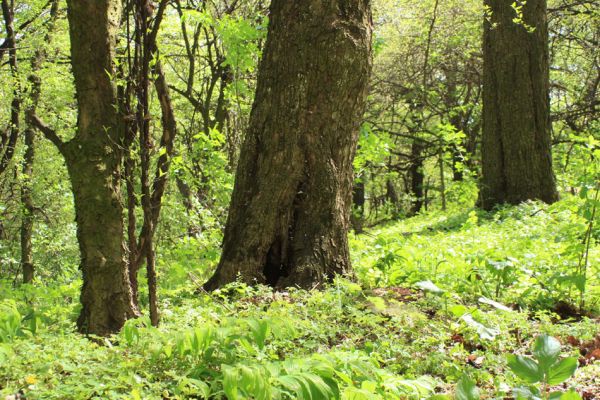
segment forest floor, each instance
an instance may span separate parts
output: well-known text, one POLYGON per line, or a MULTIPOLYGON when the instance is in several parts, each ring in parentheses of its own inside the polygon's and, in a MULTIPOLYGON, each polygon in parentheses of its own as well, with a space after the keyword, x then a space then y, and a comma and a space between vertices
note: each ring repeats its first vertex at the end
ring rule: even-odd
POLYGON ((506 366, 508 354, 528 355, 536 336, 547 333, 561 341, 561 357, 577 357, 579 367, 573 376, 552 390, 575 389, 583 399, 600 399, 600 328, 598 316, 600 293, 600 246, 591 246, 584 290, 577 278, 581 235, 585 228, 577 215, 577 199, 566 199, 553 206, 530 204, 507 208, 492 214, 474 210, 426 214, 372 229, 361 235, 350 234, 355 279, 339 279, 323 291, 291 290, 275 293, 270 288, 235 284, 211 294, 198 291, 198 283, 208 266, 191 266, 185 278, 176 270, 177 282, 164 265, 161 271, 160 307, 162 320, 159 328, 148 327, 146 318, 128 322, 121 334, 94 342, 75 333, 79 281, 13 289, 11 282, 0 282, 0 338, 0 399, 11 399, 21 392, 29 399, 176 399, 197 398, 260 399, 342 399, 455 398, 468 399, 456 383, 468 375, 479 387, 481 398, 513 399, 513 387, 527 385, 506 366), (585 309, 579 312, 582 293, 585 309))

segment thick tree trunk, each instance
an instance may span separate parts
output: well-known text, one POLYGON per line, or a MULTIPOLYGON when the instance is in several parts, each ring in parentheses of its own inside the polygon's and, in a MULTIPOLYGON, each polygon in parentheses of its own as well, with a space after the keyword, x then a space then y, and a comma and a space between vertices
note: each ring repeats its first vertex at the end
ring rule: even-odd
POLYGON ((78 321, 80 332, 105 335, 118 331, 127 319, 137 315, 137 310, 132 301, 124 243, 123 210, 120 187, 120 168, 122 161, 120 146, 124 129, 123 120, 115 108, 117 101, 116 89, 109 76, 114 73, 113 58, 121 12, 121 0, 69 0, 68 5, 71 45, 71 57, 78 101, 78 129, 75 138, 62 146, 73 189, 83 278, 81 297, 82 308, 78 321))
POLYGON ((350 270, 347 237, 352 190, 352 166, 364 104, 370 64, 371 28, 369 0, 352 0, 304 1, 275 0, 271 2, 269 32, 260 69, 255 100, 246 137, 241 152, 225 235, 222 256, 215 274, 204 287, 214 289, 239 278, 248 283, 265 283, 278 287, 295 285, 309 289, 350 270))
POLYGON ((83 285, 81 295, 82 308, 78 321, 79 331, 100 335, 110 334, 120 330, 127 319, 137 315, 137 308, 133 305, 123 240, 124 229, 118 172, 120 160, 117 149, 106 143, 102 145, 97 143, 74 140, 65 145, 63 150, 71 180, 74 196, 78 238, 81 255, 81 268, 83 275, 83 285))
POLYGON ((531 199, 538 199, 550 203, 556 201, 558 197, 552 167, 550 140, 548 40, 546 9, 546 0, 528 0, 522 8, 522 22, 513 22, 517 15, 509 0, 486 0, 491 14, 486 18, 484 30, 483 138, 482 147, 483 174, 481 187, 480 204, 488 210, 497 204, 506 203, 516 204, 531 199))

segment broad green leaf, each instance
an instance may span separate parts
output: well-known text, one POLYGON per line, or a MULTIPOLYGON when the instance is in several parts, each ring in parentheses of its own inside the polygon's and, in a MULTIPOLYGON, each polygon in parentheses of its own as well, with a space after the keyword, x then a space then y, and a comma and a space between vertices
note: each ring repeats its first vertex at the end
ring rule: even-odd
POLYGON ((553 365, 550 368, 547 375, 547 383, 551 385, 556 385, 561 383, 565 381, 571 377, 574 373, 578 366, 576 357, 570 357, 564 359, 553 365))
POLYGON ((375 393, 377 388, 377 383, 372 381, 366 380, 361 383, 361 389, 368 391, 370 393, 375 393))
POLYGON ((544 376, 543 371, 541 371, 539 365, 533 360, 530 358, 511 354, 507 356, 508 365, 512 372, 516 375, 521 379, 528 383, 536 383, 541 381, 544 376))
POLYGON ((466 375, 463 375, 459 381, 456 387, 456 400, 480 400, 480 395, 479 390, 476 385, 475 381, 466 375))
POLYGON ((345 389, 342 395, 342 400, 372 400, 373 398, 373 394, 365 390, 352 387, 350 387, 345 389))
POLYGON ((456 305, 449 307, 448 311, 449 310, 455 317, 460 317, 467 313, 468 313, 468 308, 462 305, 456 305))
POLYGON ((562 400, 582 400, 582 398, 577 392, 573 390, 569 390, 568 392, 562 393, 559 399, 562 400))
POLYGON ((513 392, 513 396, 514 396, 516 400, 542 400, 541 396, 539 392, 540 391, 535 388, 530 388, 522 386, 520 387, 514 388, 513 392))
POLYGON ((550 366, 556 362, 560 354, 561 348, 560 342, 555 338, 548 335, 544 334, 537 337, 534 344, 533 351, 533 356, 538 362, 542 371, 546 372, 550 366))

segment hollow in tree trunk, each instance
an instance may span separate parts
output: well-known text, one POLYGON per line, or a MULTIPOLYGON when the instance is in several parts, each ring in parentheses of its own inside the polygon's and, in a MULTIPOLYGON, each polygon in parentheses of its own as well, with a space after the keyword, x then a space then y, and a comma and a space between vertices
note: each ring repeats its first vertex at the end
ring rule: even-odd
POLYGON ((546 0, 528 0, 522 7, 522 21, 514 21, 519 17, 509 0, 487 0, 486 4, 491 14, 487 16, 484 28, 484 59, 482 165, 480 204, 488 210, 497 204, 507 203, 516 204, 528 200, 537 199, 550 203, 558 199, 552 167, 550 137, 548 35, 546 11, 546 0))
POLYGON ((270 22, 266 45, 260 67, 255 100, 246 137, 241 151, 224 239, 222 256, 216 272, 204 287, 211 290, 238 279, 248 283, 263 283, 278 287, 297 285, 306 288, 314 287, 350 270, 347 236, 352 192, 352 166, 364 105, 370 65, 371 39, 369 0, 292 1, 273 0, 270 9, 270 22))

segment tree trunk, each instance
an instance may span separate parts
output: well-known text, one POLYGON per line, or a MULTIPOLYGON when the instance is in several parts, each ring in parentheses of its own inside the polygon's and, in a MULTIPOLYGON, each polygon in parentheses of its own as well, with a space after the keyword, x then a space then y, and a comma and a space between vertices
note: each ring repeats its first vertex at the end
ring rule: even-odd
POLYGON ((548 38, 546 11, 546 0, 528 0, 522 8, 522 21, 512 21, 519 16, 508 0, 487 0, 486 4, 492 14, 486 18, 484 30, 484 71, 482 156, 483 168, 480 202, 484 208, 489 209, 497 204, 508 203, 515 204, 532 199, 537 199, 550 203, 558 199, 552 167, 550 140, 548 38))
MULTIPOLYGON (((461 151, 460 145, 455 143, 450 146, 450 150, 452 154, 452 164, 453 182, 460 182, 464 180, 464 176, 463 169, 458 166, 464 163, 464 158, 461 151)), ((450 116, 450 124, 454 127, 456 131, 463 131, 464 134, 465 129, 463 129, 462 122, 463 119, 461 113, 457 112, 456 115, 450 116)))
POLYGON ((423 171, 424 166, 422 153, 425 147, 419 141, 415 140, 411 146, 411 164, 409 169, 410 179, 411 193, 414 197, 410 211, 410 215, 415 215, 421 211, 424 201, 424 179, 425 177, 423 171))
POLYGON ((352 211, 350 217, 352 227, 356 233, 362 233, 363 231, 365 202, 366 198, 365 193, 365 185, 366 173, 360 178, 354 180, 352 192, 352 211))
POLYGON ((388 202, 392 207, 392 214, 393 212, 392 218, 396 219, 399 215, 399 199, 396 188, 392 179, 388 178, 386 181, 386 198, 388 202))
POLYGON ((26 148, 22 165, 23 179, 21 190, 22 217, 20 233, 21 263, 23 278, 23 283, 31 283, 34 278, 34 270, 33 257, 32 238, 34 219, 34 205, 33 203, 31 181, 33 173, 33 166, 35 150, 35 131, 29 126, 24 132, 26 148))
POLYGON ((78 327, 81 332, 99 335, 106 335, 120 330, 126 320, 138 314, 137 310, 132 301, 124 243, 123 208, 121 201, 120 181, 122 157, 120 146, 124 130, 123 119, 115 108, 117 101, 116 89, 110 77, 115 71, 113 59, 121 12, 121 2, 117 0, 68 0, 68 15, 71 43, 71 58, 78 102, 78 130, 73 140, 61 146, 70 176, 73 190, 83 278, 81 297, 82 308, 78 321, 78 327))
POLYGON ((264 283, 279 287, 295 285, 306 288, 314 287, 350 270, 347 236, 352 190, 352 166, 364 104, 370 67, 371 27, 369 0, 292 1, 275 0, 271 3, 269 32, 259 71, 256 95, 248 131, 241 151, 234 190, 225 232, 222 257, 216 271, 205 287, 212 290, 239 278, 246 283, 264 283))

